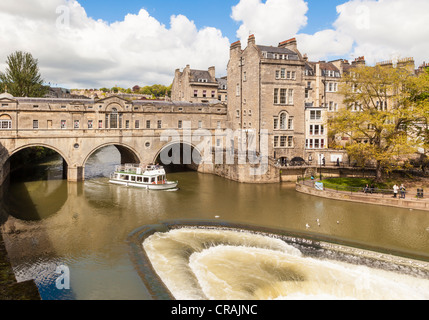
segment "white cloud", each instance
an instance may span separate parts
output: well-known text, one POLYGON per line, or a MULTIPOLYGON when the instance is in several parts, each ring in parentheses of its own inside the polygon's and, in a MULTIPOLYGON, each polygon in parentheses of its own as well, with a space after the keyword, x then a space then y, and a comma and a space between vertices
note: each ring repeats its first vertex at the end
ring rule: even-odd
POLYGON ((355 40, 355 47, 352 53, 353 56, 365 56, 368 62, 372 63, 382 60, 395 58, 414 57, 417 63, 419 63, 428 58, 429 46, 429 28, 427 22, 427 13, 429 10, 429 1, 425 0, 415 0, 411 1, 397 0, 351 0, 337 7, 338 17, 334 25, 337 31, 347 35, 355 40))
POLYGON ((309 58, 314 61, 323 60, 327 58, 327 57, 348 55, 352 49, 354 43, 353 38, 348 35, 332 29, 328 29, 326 30, 320 31, 312 35, 304 34, 298 34, 296 37, 298 42, 299 50, 303 53, 308 54, 309 58))
MULTIPOLYGON (((110 24, 101 20, 95 20, 88 17, 83 7, 76 0, 1 0, 0 5, 0 34, 2 34, 2 45, 0 49, 0 62, 3 63, 8 55, 16 50, 22 50, 30 52, 38 59, 42 74, 46 81, 70 87, 97 87, 118 85, 131 88, 134 84, 147 85, 158 83, 168 85, 173 81, 174 70, 190 64, 192 68, 206 69, 211 66, 216 66, 218 75, 225 75, 229 54, 229 41, 219 30, 212 28, 197 29, 193 21, 182 15, 172 16, 169 27, 162 24, 142 9, 137 15, 129 14, 121 21, 110 24)), ((0 68, 4 71, 4 63, 0 68)))
POLYGON ((338 16, 331 29, 318 32, 312 35, 304 34, 297 34, 299 49, 308 53, 311 60, 324 59, 334 56, 341 56, 345 58, 352 59, 356 57, 365 56, 367 63, 372 64, 380 61, 391 60, 397 58, 414 57, 417 65, 429 58, 429 42, 425 39, 429 39, 429 28, 427 24, 427 13, 429 9, 429 0, 415 0, 411 2, 403 0, 351 0, 337 7, 338 16))
POLYGON ((337 7, 337 18, 332 27, 312 34, 307 34, 299 32, 307 23, 307 3, 303 0, 241 0, 238 4, 232 8, 232 19, 241 23, 236 35, 242 42, 243 47, 247 45, 248 34, 255 34, 257 43, 267 45, 276 45, 282 41, 293 37, 297 37, 299 50, 303 53, 307 53, 311 60, 326 60, 339 57, 350 59, 361 56, 365 56, 368 63, 372 64, 378 61, 409 57, 414 57, 417 64, 429 59, 429 29, 427 21, 427 13, 429 9, 429 0, 350 0, 337 7))
POLYGON ((242 22, 237 32, 237 37, 242 41, 242 45, 245 46, 249 35, 254 34, 258 43, 266 45, 276 45, 280 42, 293 37, 300 29, 306 25, 307 21, 306 14, 308 10, 307 3, 303 0, 266 0, 265 3, 260 0, 241 0, 237 5, 232 8, 232 13, 231 18, 238 22, 242 22))

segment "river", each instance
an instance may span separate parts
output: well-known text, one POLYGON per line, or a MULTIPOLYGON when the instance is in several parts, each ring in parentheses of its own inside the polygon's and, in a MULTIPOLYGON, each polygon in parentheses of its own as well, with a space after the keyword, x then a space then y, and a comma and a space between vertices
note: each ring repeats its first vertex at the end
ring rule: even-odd
MULTIPOLYGON (((126 241, 129 234, 141 226, 160 223, 169 220, 208 220, 265 227, 329 237, 334 240, 351 242, 354 246, 373 248, 429 261, 429 217, 428 212, 337 201, 313 197, 295 192, 292 184, 249 185, 230 181, 217 176, 189 171, 168 174, 169 180, 179 180, 179 190, 156 192, 118 186, 109 184, 107 178, 120 161, 120 155, 114 147, 106 147, 89 158, 85 171, 86 180, 81 183, 69 183, 62 179, 62 160, 56 159, 12 177, 11 186, 2 206, 10 215, 2 228, 5 241, 18 280, 34 279, 44 300, 59 299, 151 299, 150 294, 135 269, 129 255, 129 246, 126 241), (59 266, 67 266, 70 276, 70 289, 58 289, 59 266)), ((197 260, 193 263, 204 263, 197 260)))

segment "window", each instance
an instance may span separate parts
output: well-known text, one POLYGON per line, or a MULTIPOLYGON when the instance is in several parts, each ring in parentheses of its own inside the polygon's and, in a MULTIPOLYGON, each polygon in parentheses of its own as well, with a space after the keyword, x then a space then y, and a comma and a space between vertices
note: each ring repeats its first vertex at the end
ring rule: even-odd
POLYGON ((275 88, 277 89, 274 89, 274 104, 278 104, 278 97, 279 89, 275 88))
POLYGON ((287 116, 286 113, 282 113, 280 116, 280 129, 282 130, 286 130, 286 120, 287 116))
POLYGON ((7 130, 12 129, 12 120, 9 115, 4 115, 0 117, 0 130, 7 130))
POLYGON ((93 129, 93 120, 88 120, 88 129, 93 129))
POLYGON ((103 122, 104 121, 100 120, 98 122, 98 128, 101 129, 103 128, 103 122))
MULTIPOLYGON (((281 70, 281 78, 284 79, 286 78, 286 71, 283 67, 281 70)), ((288 74, 290 73, 289 71, 288 74)))
POLYGON ((294 103, 293 94, 293 89, 289 89, 288 92, 288 104, 292 105, 294 103))
POLYGON ((79 120, 74 120, 74 129, 79 129, 79 125, 80 126, 79 120))
POLYGON ((157 128, 160 129, 162 128, 162 120, 158 120, 157 123, 157 128))
POLYGON ((275 118, 277 119, 274 119, 274 130, 277 130, 278 128, 278 123, 279 119, 275 118))
POLYGON ((199 129, 202 128, 202 120, 199 120, 198 123, 198 127, 199 129))
POLYGON ((274 136, 274 147, 278 147, 279 143, 279 136, 274 136))
POLYGON ((291 136, 288 137, 287 146, 291 148, 292 146, 293 148, 293 137, 291 136))
POLYGON ((203 90, 203 97, 205 98, 207 95, 207 91, 205 90, 203 90))
POLYGON ((237 84, 236 87, 236 96, 240 96, 240 84, 237 84))
POLYGON ((286 104, 286 95, 287 89, 280 89, 280 104, 286 104))
POLYGON ((246 81, 247 79, 247 74, 245 70, 243 73, 243 81, 246 81))
POLYGON ((147 120, 146 123, 146 128, 149 129, 151 128, 151 124, 150 120, 147 120))
POLYGON ((280 139, 280 147, 286 147, 287 137, 285 136, 281 136, 280 139))
POLYGON ((39 108, 39 106, 37 105, 33 105, 33 108, 39 108))
POLYGON ((61 129, 66 129, 66 120, 61 120, 61 129))
POLYGON ((221 129, 221 121, 217 121, 217 129, 221 129))
POLYGON ((125 123, 125 128, 128 129, 129 129, 130 125, 130 121, 128 120, 126 120, 125 123))
POLYGON ((198 90, 194 90, 194 97, 198 97, 198 90))
POLYGON ((313 110, 314 111, 310 111, 310 120, 320 120, 321 118, 321 111, 317 111, 313 110))
POLYGON ((113 108, 111 112, 106 114, 106 128, 108 123, 111 129, 115 129, 122 128, 122 114, 118 114, 118 110, 115 108, 113 108))
POLYGON ((139 120, 135 120, 135 129, 139 129, 140 127, 140 121, 139 120))
POLYGON ((178 120, 178 128, 181 129, 182 127, 182 120, 178 120))
POLYGON ((39 124, 38 120, 33 120, 33 129, 38 129, 39 128, 39 124))
POLYGON ((8 107, 8 104, 2 104, 2 107, 8 107))
POLYGON ((214 91, 211 92, 211 97, 214 98, 215 98, 216 92, 214 91))
POLYGON ((291 117, 289 117, 288 122, 288 130, 293 130, 293 118, 291 117))

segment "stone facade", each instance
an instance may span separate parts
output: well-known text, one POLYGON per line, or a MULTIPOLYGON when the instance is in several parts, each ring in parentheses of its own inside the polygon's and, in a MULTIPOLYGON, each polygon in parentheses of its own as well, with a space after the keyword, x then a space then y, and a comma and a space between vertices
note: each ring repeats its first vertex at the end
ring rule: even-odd
MULTIPOLYGON (((108 145, 115 145, 121 154, 123 163, 146 163, 155 162, 160 152, 174 141, 164 141, 162 135, 169 131, 178 133, 184 139, 185 129, 189 129, 192 133, 199 129, 211 135, 211 143, 215 146, 215 130, 225 130, 227 123, 226 105, 218 103, 214 104, 147 101, 139 100, 131 101, 115 97, 100 100, 80 99, 15 98, 8 94, 1 94, 0 99, 0 169, 0 185, 9 172, 9 160, 12 155, 25 148, 36 146, 47 147, 58 152, 63 158, 66 166, 69 180, 75 181, 84 179, 84 170, 87 159, 97 150, 108 145)), ((190 145, 198 149, 201 142, 192 140, 191 135, 188 140, 190 145)), ((199 166, 198 170, 203 171, 210 167, 199 166)))
POLYGON ((187 65, 182 72, 178 68, 175 72, 175 75, 172 86, 171 100, 176 101, 198 103, 216 103, 220 101, 224 103, 227 101, 226 92, 226 87, 227 83, 225 78, 216 78, 215 71, 215 67, 210 67, 207 71, 203 70, 197 70, 191 69, 189 65, 187 65))

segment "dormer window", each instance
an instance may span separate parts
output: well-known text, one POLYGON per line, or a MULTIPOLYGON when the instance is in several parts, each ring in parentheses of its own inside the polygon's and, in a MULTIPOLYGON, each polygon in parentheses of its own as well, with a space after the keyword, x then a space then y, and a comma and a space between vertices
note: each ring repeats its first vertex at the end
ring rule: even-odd
POLYGON ((205 83, 209 82, 207 81, 209 80, 201 78, 197 80, 199 81, 197 82, 205 83))

